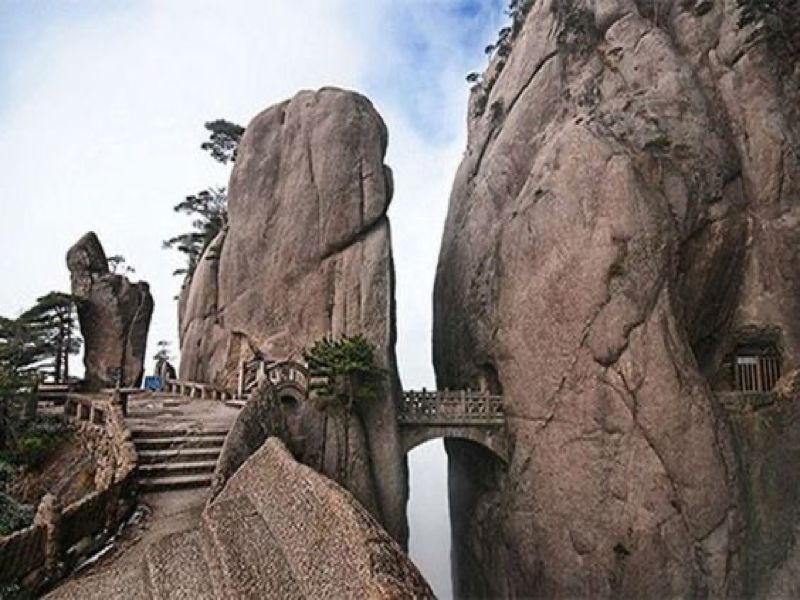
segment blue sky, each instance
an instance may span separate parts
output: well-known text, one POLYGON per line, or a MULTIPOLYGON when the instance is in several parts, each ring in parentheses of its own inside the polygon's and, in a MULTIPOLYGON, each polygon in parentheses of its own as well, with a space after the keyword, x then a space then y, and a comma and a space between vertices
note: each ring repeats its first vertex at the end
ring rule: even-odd
MULTIPOLYGON (((149 282, 156 302, 149 343, 150 355, 158 339, 172 340, 177 347, 175 297, 181 282, 171 274, 183 262, 177 254, 162 250, 160 242, 188 228, 187 218, 174 214, 171 207, 187 194, 226 182, 229 172, 215 164, 198 148, 204 137, 203 122, 220 116, 246 124, 257 112, 304 89, 335 85, 366 93, 384 117, 390 133, 387 161, 394 171, 396 192, 390 211, 397 278, 398 360, 405 387, 435 387, 431 359, 431 295, 440 241, 452 180, 466 143, 467 73, 485 67, 484 49, 504 23, 502 0, 0 0, 0 146, 2 217, 0 221, 0 315, 14 316, 50 290, 70 288, 64 253, 85 231, 96 230, 108 254, 123 254, 136 269, 136 276, 149 282)), ((411 455, 411 552, 442 598, 450 596, 444 452, 441 445, 425 444, 411 455)))
POLYGON ((482 48, 494 40, 495 31, 490 24, 500 22, 504 2, 500 0, 462 0, 435 2, 388 2, 380 12, 384 23, 380 29, 384 44, 398 61, 392 61, 392 68, 384 67, 379 57, 372 65, 367 85, 379 95, 397 103, 416 127, 420 128, 436 142, 449 142, 457 133, 443 113, 451 109, 449 102, 450 89, 456 82, 443 75, 455 67, 460 69, 458 74, 465 89, 464 77, 472 70, 482 70, 487 62, 482 48))
MULTIPOLYGON (((377 53, 367 67, 363 84, 373 93, 406 112, 411 123, 439 141, 446 141, 454 132, 447 131, 438 117, 446 100, 438 87, 443 72, 451 65, 460 64, 472 70, 480 70, 485 64, 482 48, 493 40, 492 23, 502 23, 505 0, 355 0, 330 2, 349 12, 355 23, 368 23, 379 39, 374 40, 377 53), (390 55, 392 68, 382 65, 390 55)), ((19 60, 28 48, 47 44, 47 40, 71 29, 91 32, 91 28, 102 21, 103 17, 132 20, 144 19, 153 1, 141 0, 0 0, 0 112, 11 102, 11 79, 18 70, 37 66, 19 60)), ((176 2, 188 6, 187 2, 176 2)))

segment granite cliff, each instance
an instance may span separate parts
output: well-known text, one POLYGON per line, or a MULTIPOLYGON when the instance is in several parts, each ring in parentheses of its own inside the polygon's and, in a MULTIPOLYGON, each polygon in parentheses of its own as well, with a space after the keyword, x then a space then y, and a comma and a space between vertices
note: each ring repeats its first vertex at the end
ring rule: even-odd
POLYGON ((391 171, 383 162, 388 137, 385 124, 367 99, 355 93, 327 88, 314 92, 304 92, 257 115, 248 126, 240 144, 229 188, 229 225, 210 246, 182 293, 179 305, 181 348, 180 378, 235 387, 240 363, 259 355, 269 360, 302 359, 303 351, 324 336, 364 335, 375 347, 378 363, 389 373, 379 398, 362 412, 351 427, 342 427, 341 419, 333 419, 330 428, 319 410, 313 413, 304 432, 308 462, 346 486, 402 545, 407 540, 405 459, 397 440, 395 403, 400 387, 394 355, 395 337, 394 279, 389 223, 386 214, 393 192, 391 171), (330 455, 343 445, 342 434, 349 437, 348 465, 330 455))
MULTIPOLYGON (((780 513, 782 526, 793 532, 799 523, 785 489, 768 502, 759 495, 772 485, 758 465, 769 464, 777 478, 797 481, 794 457, 782 465, 747 417, 730 416, 720 397, 743 386, 737 365, 769 355, 784 372, 800 363, 800 273, 797 269, 800 240, 800 84, 798 2, 770 3, 742 0, 538 0, 520 3, 510 34, 475 87, 470 100, 468 147, 454 184, 439 261, 434 300, 434 358, 439 387, 487 386, 504 395, 512 453, 508 468, 486 451, 467 442, 448 441, 456 593, 466 596, 649 597, 759 594, 790 571, 793 542, 762 526, 767 503, 780 513), (768 559, 758 548, 781 548, 768 559)), ((785 406, 773 415, 790 434, 797 412, 785 406)))

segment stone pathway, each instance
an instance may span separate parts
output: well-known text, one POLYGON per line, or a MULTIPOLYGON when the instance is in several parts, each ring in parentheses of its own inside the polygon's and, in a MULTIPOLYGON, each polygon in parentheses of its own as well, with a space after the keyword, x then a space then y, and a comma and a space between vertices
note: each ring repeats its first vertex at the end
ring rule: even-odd
POLYGON ((429 587, 405 554, 357 501, 328 478, 297 462, 277 438, 270 438, 231 478, 216 500, 204 508, 201 490, 175 491, 151 497, 153 512, 151 523, 134 547, 122 548, 115 560, 108 560, 86 575, 71 581, 51 593, 50 598, 122 600, 137 599, 170 600, 174 599, 267 598, 302 600, 337 598, 434 598, 429 587))
POLYGON ((158 394, 131 397, 128 409, 127 423, 132 432, 140 464, 138 470, 140 489, 145 492, 150 492, 210 486, 217 461, 227 434, 239 411, 217 400, 195 399, 158 394))
POLYGON ((111 551, 91 567, 67 580, 46 597, 55 598, 149 598, 152 594, 143 587, 140 570, 149 548, 161 539, 197 528, 208 495, 211 478, 222 443, 239 410, 214 400, 191 399, 161 394, 133 396, 129 402, 127 423, 133 433, 140 460, 140 485, 143 491, 154 490, 140 495, 140 504, 147 516, 139 523, 131 525, 124 530, 111 551))

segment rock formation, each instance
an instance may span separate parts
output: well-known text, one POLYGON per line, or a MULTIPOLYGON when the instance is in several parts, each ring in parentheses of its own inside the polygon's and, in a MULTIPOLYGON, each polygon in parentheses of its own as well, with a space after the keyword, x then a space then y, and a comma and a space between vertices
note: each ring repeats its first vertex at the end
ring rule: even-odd
POLYGON ((431 589, 400 547, 352 497, 329 479, 296 462, 277 438, 271 438, 228 482, 221 494, 206 507, 199 527, 163 537, 148 548, 143 561, 126 564, 124 568, 107 570, 101 575, 71 582, 55 591, 49 598, 274 598, 301 599, 334 598, 416 599, 434 598, 431 589))
MULTIPOLYGON (((394 403, 400 388, 394 357, 395 334, 394 279, 389 226, 386 214, 392 194, 392 172, 382 163, 388 139, 385 124, 367 99, 354 93, 328 88, 315 92, 301 92, 292 99, 265 110, 250 123, 242 139, 229 188, 229 227, 214 240, 184 289, 180 300, 181 378, 209 382, 235 388, 240 363, 260 354, 270 360, 301 359, 302 353, 321 337, 362 334, 376 346, 378 360, 390 374, 383 393, 356 425, 350 463, 341 468, 344 478, 328 469, 325 455, 321 462, 323 470, 344 483, 402 544, 406 540, 405 502, 407 495, 404 457, 397 440, 394 403)), ((320 414, 305 443, 308 448, 333 448, 338 430, 322 428, 320 414)))
POLYGON ((242 465, 271 437, 276 437, 286 444, 289 440, 287 419, 275 387, 267 382, 263 382, 251 395, 226 436, 224 444, 216 465, 210 496, 213 499, 221 492, 227 482, 242 465))
POLYGON ((78 300, 78 312, 81 332, 84 340, 85 381, 89 389, 95 390, 104 387, 112 387, 118 374, 121 387, 139 387, 143 376, 147 336, 154 305, 148 284, 144 282, 132 283, 124 276, 110 272, 105 252, 95 233, 89 231, 68 252, 66 261, 70 272, 72 293, 78 300))
MULTIPOLYGON (((734 388, 732 356, 743 346, 773 347, 786 371, 800 363, 800 279, 796 256, 800 243, 800 84, 798 2, 762 3, 745 0, 538 0, 522 4, 508 40, 471 94, 468 147, 454 184, 435 286, 434 357, 439 387, 485 384, 504 395, 512 453, 507 470, 487 452, 466 442, 449 442, 456 593, 464 596, 639 597, 737 596, 762 592, 766 580, 786 569, 794 539, 780 541, 781 551, 753 561, 753 553, 777 541, 774 529, 753 527, 759 500, 744 493, 763 491, 764 477, 751 487, 752 465, 780 463, 749 452, 761 442, 734 444, 730 418, 714 392, 734 388)), ((795 514, 780 521, 792 531, 799 525, 795 514)))

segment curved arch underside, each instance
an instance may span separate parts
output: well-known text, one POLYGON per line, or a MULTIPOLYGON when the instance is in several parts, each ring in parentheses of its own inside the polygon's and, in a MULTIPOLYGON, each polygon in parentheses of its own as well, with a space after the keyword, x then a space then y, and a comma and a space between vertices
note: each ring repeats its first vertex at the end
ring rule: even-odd
POLYGON ((405 455, 416 447, 434 439, 440 438, 461 439, 474 442, 488 449, 502 461, 508 464, 508 446, 506 436, 502 428, 494 427, 451 426, 445 425, 415 425, 411 426, 402 426, 400 430, 402 447, 405 455))

